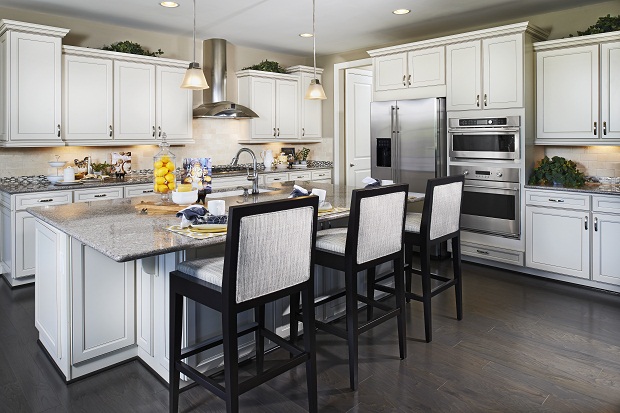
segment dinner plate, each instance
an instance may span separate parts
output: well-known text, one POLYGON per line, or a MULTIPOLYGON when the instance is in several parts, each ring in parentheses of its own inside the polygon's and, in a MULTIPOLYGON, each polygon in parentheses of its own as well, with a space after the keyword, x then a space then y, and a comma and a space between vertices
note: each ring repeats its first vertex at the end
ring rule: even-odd
POLYGON ((227 228, 227 224, 198 224, 194 225, 190 225, 190 231, 201 232, 226 232, 227 228))

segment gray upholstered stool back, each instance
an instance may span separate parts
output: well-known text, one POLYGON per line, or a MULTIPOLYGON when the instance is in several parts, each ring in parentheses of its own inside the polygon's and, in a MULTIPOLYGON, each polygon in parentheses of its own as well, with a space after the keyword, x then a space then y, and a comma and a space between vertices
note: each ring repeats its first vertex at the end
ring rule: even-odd
POLYGON ((430 239, 433 240, 448 234, 453 233, 459 230, 460 219, 461 201, 463 189, 463 184, 460 182, 454 182, 435 187, 433 192, 432 211, 430 225, 430 239))

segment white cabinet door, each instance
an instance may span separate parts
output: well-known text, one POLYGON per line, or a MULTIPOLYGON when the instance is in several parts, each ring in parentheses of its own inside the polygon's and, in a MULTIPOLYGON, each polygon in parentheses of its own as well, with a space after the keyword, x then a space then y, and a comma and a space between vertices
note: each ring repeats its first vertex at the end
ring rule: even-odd
POLYGON ((598 120, 599 82, 599 68, 598 45, 585 46, 537 52, 537 139, 554 139, 558 140, 583 139, 598 139, 600 128, 598 124, 595 129, 595 124, 598 120))
POLYGON ((72 344, 72 363, 76 364, 135 344, 135 262, 122 263, 116 262, 91 248, 73 239, 71 245, 72 275, 72 313, 73 321, 72 344))
MULTIPOLYGON (((322 136, 322 100, 312 100, 304 99, 304 94, 315 75, 307 73, 302 73, 301 80, 301 85, 300 89, 303 93, 299 97, 301 104, 301 117, 300 121, 301 125, 301 131, 300 135, 302 139, 320 139, 322 136)), ((317 78, 322 82, 321 75, 317 74, 317 78)))
POLYGON ((485 39, 482 42, 483 68, 483 85, 482 108, 489 109, 523 107, 523 39, 522 34, 514 34, 514 35, 485 39))
POLYGON ((298 113, 299 104, 298 87, 298 81, 281 80, 277 80, 275 85, 276 89, 276 139, 295 139, 299 138, 298 113))
POLYGON ((80 56, 63 55, 63 136, 65 140, 71 142, 88 141, 108 141, 112 139, 113 133, 113 65, 111 60, 80 56))
POLYGON ((375 91, 379 91, 403 89, 407 88, 407 53, 399 53, 390 55, 376 57, 373 62, 374 72, 375 91))
POLYGON ((63 145, 60 137, 61 127, 61 38, 25 33, 11 33, 9 58, 10 70, 9 82, 10 121, 9 141, 23 143, 23 146, 56 146, 63 145))
POLYGON ((114 61, 114 140, 126 140, 137 142, 142 141, 152 143, 156 136, 155 107, 155 66, 150 64, 114 61))
POLYGON ((447 58, 447 99, 446 106, 448 111, 455 110, 460 110, 481 109, 481 45, 479 40, 469 42, 456 44, 447 46, 446 50, 447 58))
POLYGON ((440 46, 432 48, 417 50, 408 52, 408 72, 407 83, 408 87, 420 87, 442 85, 446 84, 445 77, 445 46, 440 46))
POLYGON ((190 90, 180 88, 186 69, 182 68, 158 66, 156 69, 156 113, 157 137, 160 138, 162 131, 166 133, 168 142, 173 143, 192 142, 192 94, 190 90))
POLYGON ((250 81, 251 95, 249 107, 256 112, 259 117, 251 120, 252 130, 251 137, 257 139, 272 139, 275 137, 276 111, 275 102, 276 98, 275 87, 275 80, 273 79, 252 77, 250 81))
POLYGON ((590 243, 589 232, 591 224, 589 218, 589 212, 526 206, 526 266, 529 267, 582 278, 590 279, 590 262, 589 257, 590 243))
POLYGON ((16 211, 15 216, 15 259, 12 273, 12 277, 16 279, 33 275, 35 271, 35 251, 33 247, 35 244, 35 223, 36 219, 29 213, 25 211, 16 211))
POLYGON ((620 42, 615 42, 601 45, 601 111, 602 131, 598 134, 604 139, 620 139, 620 46, 620 42))
POLYGON ((615 215, 595 213, 593 215, 592 262, 592 280, 613 284, 620 285, 620 255, 617 248, 620 244, 620 216, 615 215))

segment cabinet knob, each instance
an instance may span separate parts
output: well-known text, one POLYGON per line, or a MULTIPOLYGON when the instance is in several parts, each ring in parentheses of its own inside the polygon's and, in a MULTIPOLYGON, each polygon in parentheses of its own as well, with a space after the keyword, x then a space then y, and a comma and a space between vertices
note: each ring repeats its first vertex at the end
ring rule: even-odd
POLYGON ((408 85, 411 86, 411 74, 409 74, 408 77, 408 85))
POLYGON ((476 106, 479 107, 480 107, 480 97, 479 93, 476 97, 476 106))
POLYGON ((305 128, 302 128, 302 136, 305 136, 305 128))
POLYGON ((593 132, 594 136, 598 135, 597 134, 597 122, 595 121, 593 125, 594 125, 593 132))
POLYGON ((152 137, 155 137, 156 135, 156 129, 154 125, 152 128, 152 137))
POLYGON ((274 126, 273 131, 273 135, 275 138, 276 134, 276 129, 274 126))
POLYGON ((109 125, 109 137, 112 137, 113 135, 113 129, 112 125, 109 125))
POLYGON ((278 127, 277 130, 277 136, 280 136, 280 131, 278 127))
POLYGON ((162 130, 160 125, 158 128, 158 137, 161 137, 162 133, 162 130))
POLYGON ((487 95, 485 92, 484 97, 484 105, 485 107, 488 106, 487 101, 487 95))
POLYGON ((403 80, 402 78, 403 86, 406 86, 406 75, 403 75, 403 80))
POLYGON ((350 163, 350 167, 354 167, 355 165, 356 164, 350 163))
POLYGON ((598 231, 598 218, 596 217, 594 217, 594 230, 597 231, 598 231))
POLYGON ((603 124, 603 135, 607 135, 607 127, 606 123, 608 122, 604 121, 603 124))
POLYGON ((61 126, 59 123, 57 126, 57 137, 60 137, 61 135, 61 126))
POLYGON ((584 223, 584 227, 587 232, 588 229, 588 216, 585 216, 584 223))

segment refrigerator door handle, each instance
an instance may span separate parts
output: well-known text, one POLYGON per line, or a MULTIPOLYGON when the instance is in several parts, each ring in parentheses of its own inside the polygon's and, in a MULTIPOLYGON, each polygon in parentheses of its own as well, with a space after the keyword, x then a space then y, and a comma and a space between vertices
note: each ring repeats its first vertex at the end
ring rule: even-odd
POLYGON ((398 106, 392 106, 392 138, 393 146, 395 150, 392 153, 393 158, 392 179, 395 183, 401 183, 400 176, 400 149, 401 151, 400 144, 399 117, 399 110, 398 106))

